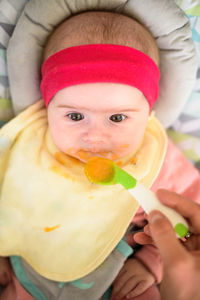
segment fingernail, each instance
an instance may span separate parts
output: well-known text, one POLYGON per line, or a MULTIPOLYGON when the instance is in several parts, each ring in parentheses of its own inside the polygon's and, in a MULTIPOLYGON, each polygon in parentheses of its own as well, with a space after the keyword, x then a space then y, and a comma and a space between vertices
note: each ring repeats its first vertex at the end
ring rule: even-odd
POLYGON ((153 211, 151 212, 150 212, 149 216, 149 220, 150 224, 153 224, 157 222, 158 221, 162 220, 163 219, 163 215, 159 212, 157 211, 153 211))

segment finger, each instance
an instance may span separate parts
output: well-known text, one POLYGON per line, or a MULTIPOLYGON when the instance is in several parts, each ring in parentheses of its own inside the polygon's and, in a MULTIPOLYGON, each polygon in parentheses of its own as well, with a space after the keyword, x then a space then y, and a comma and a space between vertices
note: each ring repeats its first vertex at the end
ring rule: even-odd
POLYGON ((181 214, 181 215, 189 220, 192 226, 195 230, 195 231, 199 233, 200 231, 200 205, 186 198, 168 190, 160 189, 156 193, 160 201, 164 204, 174 209, 181 214))
POLYGON ((121 300, 122 299, 132 290, 136 287, 138 283, 138 279, 134 276, 130 278, 124 283, 124 284, 119 292, 115 295, 115 299, 117 300, 121 300))
POLYGON ((148 223, 144 228, 144 233, 149 236, 151 235, 149 225, 148 223))
POLYGON ((115 282, 123 275, 127 272, 125 268, 123 267, 125 266, 123 266, 117 275, 114 281, 115 282))
POLYGON ((151 244, 153 244, 153 241, 151 237, 142 232, 140 232, 135 234, 134 233, 133 239, 134 237, 135 242, 142 245, 151 244))
POLYGON ((129 299, 134 298, 132 297, 136 297, 142 294, 147 288, 147 283, 144 281, 140 281, 142 282, 138 283, 136 287, 131 292, 127 294, 126 298, 129 299))
POLYGON ((176 237, 175 232, 170 222, 169 221, 161 212, 154 210, 149 215, 149 221, 151 233, 153 239, 161 255, 164 265, 168 266, 169 265, 175 265, 180 259, 184 261, 184 260, 188 259, 189 254, 188 254, 187 250, 183 247, 176 237))
POLYGON ((112 298, 112 297, 116 295, 121 289, 125 283, 128 279, 128 274, 129 273, 125 272, 120 276, 118 275, 114 282, 113 286, 112 295, 111 300, 112 298))

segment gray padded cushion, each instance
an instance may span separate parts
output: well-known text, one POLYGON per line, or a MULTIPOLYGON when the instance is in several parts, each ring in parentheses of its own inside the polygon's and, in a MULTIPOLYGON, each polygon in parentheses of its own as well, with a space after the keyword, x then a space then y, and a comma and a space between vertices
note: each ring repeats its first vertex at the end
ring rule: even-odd
POLYGON ((8 69, 13 106, 16 114, 23 110, 41 97, 39 86, 40 84, 40 70, 42 53, 47 37, 57 25, 65 19, 79 12, 90 10, 104 10, 122 13, 128 15, 137 19, 149 28, 155 38, 160 49, 161 59, 161 65, 160 96, 154 108, 157 116, 165 127, 170 126, 176 119, 182 110, 192 90, 196 79, 197 63, 195 48, 191 36, 191 32, 188 19, 182 10, 175 4, 174 0, 99 0, 30 0, 26 5, 24 11, 19 20, 9 43, 7 56, 8 62, 8 69))

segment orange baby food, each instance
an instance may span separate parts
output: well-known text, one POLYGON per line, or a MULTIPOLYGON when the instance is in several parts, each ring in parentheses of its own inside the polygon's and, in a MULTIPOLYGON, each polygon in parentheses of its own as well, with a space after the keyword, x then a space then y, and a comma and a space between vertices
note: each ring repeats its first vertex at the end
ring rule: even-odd
POLYGON ((98 157, 94 157, 90 159, 89 159, 85 166, 85 171, 86 175, 91 182, 96 183, 111 181, 114 175, 114 170, 112 161, 109 160, 104 158, 98 157))
POLYGON ((55 225, 57 226, 49 227, 45 227, 44 230, 45 232, 49 232, 54 230, 60 227, 60 225, 55 225))

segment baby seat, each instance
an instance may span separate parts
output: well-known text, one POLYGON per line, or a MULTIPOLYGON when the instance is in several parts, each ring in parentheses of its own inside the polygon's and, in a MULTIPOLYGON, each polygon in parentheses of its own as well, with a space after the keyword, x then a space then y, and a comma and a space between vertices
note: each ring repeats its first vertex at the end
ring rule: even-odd
POLYGON ((122 0, 103 1, 93 0, 89 1, 85 0, 1 0, 0 5, 0 50, 1 54, 0 67, 0 125, 4 124, 15 115, 39 99, 41 95, 39 87, 41 55, 46 39, 53 29, 64 19, 82 11, 93 10, 105 10, 114 11, 134 17, 149 28, 156 40, 160 49, 161 59, 161 66, 160 97, 155 106, 156 115, 166 128, 171 127, 168 132, 171 138, 184 152, 187 157, 195 163, 199 162, 200 136, 200 113, 198 101, 200 97, 199 88, 199 70, 196 77, 197 58, 200 65, 200 12, 200 1, 176 0, 181 9, 175 6, 174 0, 155 1, 135 0, 126 1, 122 0), (196 53, 192 42, 191 37, 196 46, 196 53), (183 11, 187 14, 189 20, 184 16, 183 11), (190 25, 193 31, 191 36, 190 25))
MULTIPOLYGON (((11 117, 11 106, 14 115, 25 109, 41 97, 39 86, 40 78, 40 67, 43 47, 48 36, 55 27, 66 18, 76 13, 91 10, 107 10, 126 14, 135 18, 148 27, 156 39, 160 49, 161 59, 161 67, 160 96, 155 108, 156 115, 166 128, 172 126, 168 133, 179 142, 179 136, 175 130, 180 130, 185 127, 180 125, 186 118, 184 113, 180 115, 194 87, 197 67, 196 52, 191 37, 189 21, 180 8, 178 8, 173 0, 154 1, 144 0, 131 0, 127 1, 121 0, 105 1, 69 0, 41 0, 17 1, 7 0, 0 3, 1 14, 3 22, 1 23, 2 41, 0 40, 2 47, 2 57, 6 58, 5 54, 7 51, 7 65, 2 58, 2 69, 1 84, 2 98, 0 102, 2 106, 2 121, 5 122, 11 117), (9 33, 11 37, 9 40, 9 33)), ((197 5, 190 10, 184 6, 188 13, 198 11, 199 6, 197 5)), ((199 19, 191 16, 190 19, 195 29, 195 27, 199 19)), ((195 89, 192 98, 192 103, 199 96, 198 91, 195 89)), ((195 39, 197 36, 196 31, 194 31, 195 39)), ((181 5, 187 5, 182 1, 181 5)), ((192 110, 190 105, 188 111, 192 110)), ((194 161, 194 156, 190 156, 194 161)))

